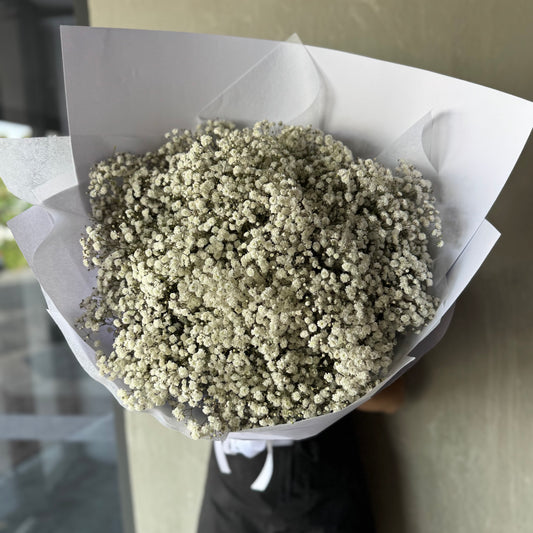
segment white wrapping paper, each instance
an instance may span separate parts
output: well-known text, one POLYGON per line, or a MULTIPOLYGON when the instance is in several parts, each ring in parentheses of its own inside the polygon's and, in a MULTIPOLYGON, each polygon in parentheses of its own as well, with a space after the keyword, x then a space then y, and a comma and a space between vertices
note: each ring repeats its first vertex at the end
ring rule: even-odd
MULTIPOLYGON (((95 271, 88 272, 82 264, 79 239, 89 221, 85 192, 91 165, 117 151, 147 152, 161 144, 163 133, 174 128, 193 128, 201 118, 226 118, 245 125, 264 119, 304 124, 312 123, 347 143, 357 156, 376 157, 393 167, 399 157, 417 165, 433 182, 443 221, 444 247, 435 251, 436 290, 442 301, 435 318, 420 335, 410 334, 401 340, 387 378, 370 393, 342 411, 291 424, 231 433, 228 437, 243 439, 302 439, 318 433, 362 403, 415 362, 442 337, 449 322, 453 304, 484 261, 498 237, 498 232, 484 219, 508 177, 530 133, 533 122, 533 104, 513 96, 434 73, 336 51, 290 43, 184 33, 76 27, 61 28, 70 137, 0 141, 0 174, 13 194, 37 205, 11 221, 10 227, 42 287, 49 310, 84 369, 116 395, 121 384, 101 377, 95 365, 94 351, 80 337, 73 326, 80 313, 79 304, 95 284, 95 271)), ((187 433, 183 423, 176 422, 166 406, 148 411, 166 426, 187 433)), ((110 336, 104 342, 109 347, 112 341, 110 336)))

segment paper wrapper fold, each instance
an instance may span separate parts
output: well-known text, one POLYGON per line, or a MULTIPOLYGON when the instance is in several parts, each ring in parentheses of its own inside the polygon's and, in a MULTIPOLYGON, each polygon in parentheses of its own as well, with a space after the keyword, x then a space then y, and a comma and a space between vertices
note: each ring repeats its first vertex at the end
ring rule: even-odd
MULTIPOLYGON (((13 194, 36 205, 8 223, 42 288, 50 312, 83 368, 116 396, 121 384, 101 377, 96 367, 94 350, 74 330, 81 300, 89 295, 95 283, 95 273, 84 268, 79 240, 90 220, 86 192, 90 166, 117 151, 147 152, 161 145, 164 133, 175 128, 192 130, 200 120, 221 118, 248 126, 259 119, 317 126, 348 144, 356 156, 373 157, 394 168, 400 158, 412 163, 432 181, 442 219, 444 248, 433 248, 435 291, 442 301, 435 318, 419 335, 411 334, 401 338, 386 379, 370 393, 342 411, 290 424, 231 433, 229 437, 243 439, 301 439, 317 434, 362 403, 401 374, 439 341, 450 321, 454 303, 484 261, 500 234, 484 219, 517 161, 533 125, 533 104, 510 95, 434 73, 341 52, 302 45, 295 39, 282 43, 251 39, 182 33, 76 27, 62 27, 62 43, 70 137, 0 141, 0 175, 13 194)), ((176 422, 168 405, 148 411, 166 426, 187 433, 183 423, 176 422)))

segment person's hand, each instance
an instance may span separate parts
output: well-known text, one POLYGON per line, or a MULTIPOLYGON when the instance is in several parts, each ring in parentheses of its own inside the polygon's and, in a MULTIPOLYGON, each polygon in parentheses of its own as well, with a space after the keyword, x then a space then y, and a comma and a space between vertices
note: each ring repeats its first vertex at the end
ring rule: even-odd
POLYGON ((392 414, 399 410, 405 399, 405 387, 403 377, 399 377, 394 383, 377 393, 369 400, 357 408, 358 411, 368 412, 392 414))

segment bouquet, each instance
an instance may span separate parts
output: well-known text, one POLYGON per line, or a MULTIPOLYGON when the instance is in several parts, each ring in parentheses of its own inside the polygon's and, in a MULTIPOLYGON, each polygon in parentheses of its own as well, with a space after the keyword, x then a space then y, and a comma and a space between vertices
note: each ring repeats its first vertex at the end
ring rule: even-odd
POLYGON ((439 243, 440 223, 430 192, 431 183, 404 162, 396 176, 372 159, 355 161, 349 149, 323 132, 306 127, 259 122, 252 128, 237 129, 229 122, 206 122, 194 133, 173 131, 162 148, 144 155, 118 154, 98 164, 90 173, 89 194, 94 222, 82 240, 85 266, 98 269, 97 286, 85 303, 79 326, 97 334, 107 324, 115 334, 112 354, 97 349, 98 365, 103 374, 126 383, 120 394, 124 403, 138 410, 169 404, 176 419, 185 421, 193 436, 215 437, 229 431, 294 422, 345 408, 378 384, 389 367, 399 333, 420 329, 434 317, 439 300, 431 294, 432 276, 428 239, 439 243), (188 416, 193 406, 203 413, 201 422, 188 416))
MULTIPOLYGON (((51 314, 83 367, 125 406, 146 410, 167 426, 194 437, 278 440, 309 438, 348 413, 400 375, 444 335, 454 303, 493 247, 499 233, 484 219, 514 165, 533 124, 532 104, 502 93, 432 73, 294 42, 282 43, 226 37, 162 32, 63 27, 62 36, 70 138, 2 141, 0 171, 12 193, 36 205, 10 222, 10 227, 41 284, 51 314), (345 168, 329 169, 342 187, 309 196, 310 203, 342 201, 335 209, 353 223, 335 234, 328 221, 312 219, 318 208, 292 218, 294 194, 308 195, 322 187, 312 180, 306 192, 279 176, 259 185, 270 198, 287 198, 287 203, 271 210, 280 225, 268 227, 282 250, 291 250, 290 237, 301 233, 304 247, 323 249, 324 264, 314 264, 311 249, 308 268, 294 268, 281 253, 281 265, 269 265, 265 251, 262 214, 245 201, 259 190, 245 187, 234 195, 239 205, 234 225, 249 224, 240 232, 211 216, 216 204, 205 207, 218 178, 197 180, 179 154, 196 152, 211 161, 234 131, 273 143, 281 138, 297 144, 295 133, 308 125, 304 136, 330 148, 333 159, 345 160, 345 168), (396 207, 394 194, 415 191, 417 215, 402 235, 418 247, 420 255, 408 264, 403 257, 386 257, 389 266, 412 270, 403 295, 416 291, 411 309, 387 294, 375 294, 370 307, 363 306, 355 293, 333 304, 332 300, 368 267, 368 255, 350 258, 348 242, 359 242, 350 232, 358 212, 351 207, 367 176, 382 185, 396 207), (150 171, 159 190, 172 186, 155 168, 157 157, 190 173, 190 188, 205 189, 176 225, 178 238, 171 240, 171 224, 151 226, 154 205, 145 199, 160 200, 148 184, 150 171), (343 329, 328 323, 336 315, 349 324, 353 313, 367 314, 373 309, 380 320, 390 320, 393 328, 363 331, 361 323, 351 325, 360 337, 342 342, 343 329), (165 322, 162 314, 134 317, 135 300, 120 299, 127 287, 137 287, 141 305, 166 301, 180 323, 165 322), (215 227, 228 251, 246 243, 238 263, 222 273, 216 261, 223 253, 211 236, 215 227), (116 278, 96 279, 103 261, 141 282, 122 286, 116 278), (144 234, 152 250, 175 252, 145 259, 126 247, 144 234), (204 284, 192 275, 201 271, 200 263, 183 258, 197 252, 210 244, 210 257, 203 256, 204 284), (176 290, 161 283, 161 274, 172 269, 186 281, 176 290), (231 289, 226 302, 209 281, 223 274, 231 289), (316 298, 293 302, 303 282, 316 285, 316 298), (287 295, 278 298, 263 280, 279 274, 278 292, 295 283, 287 295), (247 316, 261 316, 263 326, 250 336, 244 327, 247 316), (357 365, 346 348, 351 342, 371 366, 357 365), (220 360, 218 369, 204 348, 213 344, 226 349, 212 351, 220 360), (288 328, 298 341, 292 350, 283 350, 288 328), (134 354, 157 351, 149 366, 134 354), (249 360, 242 356, 252 346, 264 358, 249 360), (217 320, 205 314, 206 301, 220 312, 217 320), (191 316, 210 324, 211 330, 200 331, 191 316), (286 309, 268 307, 269 302, 289 302, 286 309), (141 336, 150 319, 152 341, 141 336), (389 173, 399 165, 402 182, 389 173), (101 249, 113 240, 126 245, 101 249), (87 338, 80 334, 80 326, 92 331, 87 338), (349 312, 342 313, 341 303, 350 302, 349 312), (324 363, 321 353, 337 354, 324 363), (189 132, 203 124, 194 140, 189 132), (229 339, 222 334, 231 325, 233 332, 229 339), (117 191, 129 180, 124 197, 117 191), (301 362, 294 359, 296 353, 307 353, 301 362), (322 300, 331 285, 331 301, 322 300), (139 235, 130 234, 136 219, 139 235), (87 313, 80 322, 82 300, 87 313), (163 132, 172 132, 162 145, 163 132), (103 302, 106 287, 111 297, 103 302), (124 232, 119 235, 121 214, 124 232)), ((251 165, 231 164, 231 172, 248 184, 251 165)), ((395 210, 379 205, 393 236, 395 210)), ((280 157, 278 163, 291 175, 295 161, 280 157)), ((188 193, 179 190, 173 198, 186 198, 188 193)))

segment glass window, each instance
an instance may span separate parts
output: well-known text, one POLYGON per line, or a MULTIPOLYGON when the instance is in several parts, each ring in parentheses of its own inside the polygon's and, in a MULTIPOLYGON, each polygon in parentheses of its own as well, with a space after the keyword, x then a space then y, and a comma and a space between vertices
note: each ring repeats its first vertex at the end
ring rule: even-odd
MULTIPOLYGON (((0 181, 0 533, 80 533, 87 532, 118 533, 122 531, 113 399, 106 389, 89 378, 80 367, 58 329, 48 315, 40 287, 26 263, 5 223, 28 206, 8 193, 0 181)), ((67 134, 61 65, 59 25, 80 23, 75 17, 74 0, 0 0, 0 137, 19 137, 67 134)))

